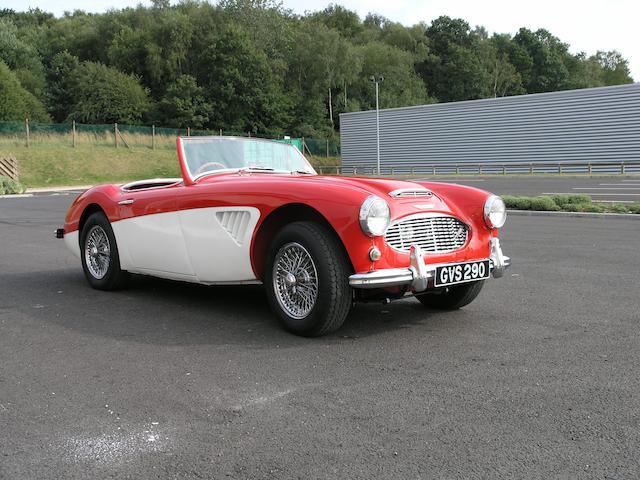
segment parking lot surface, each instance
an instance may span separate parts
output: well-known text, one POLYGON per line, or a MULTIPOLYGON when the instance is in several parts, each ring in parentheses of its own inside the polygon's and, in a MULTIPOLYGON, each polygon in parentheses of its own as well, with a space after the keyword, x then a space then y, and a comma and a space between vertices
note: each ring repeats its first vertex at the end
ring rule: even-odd
POLYGON ((503 279, 488 281, 479 298, 463 310, 445 313, 425 310, 414 298, 385 305, 358 305, 338 334, 316 339, 298 338, 282 331, 271 316, 261 287, 203 287, 137 276, 128 290, 113 293, 94 291, 86 285, 79 263, 53 235, 74 196, 0 199, 0 479, 119 478, 402 478, 565 478, 632 479, 640 477, 640 375, 638 222, 618 219, 511 217, 503 231, 503 247, 514 263, 503 279))
POLYGON ((556 175, 543 175, 521 176, 510 175, 504 176, 496 175, 492 176, 460 176, 448 178, 438 177, 425 177, 424 180, 450 182, 473 186, 502 195, 519 195, 530 196, 564 194, 583 194, 591 196, 593 201, 627 203, 640 202, 640 175, 582 176, 556 175))

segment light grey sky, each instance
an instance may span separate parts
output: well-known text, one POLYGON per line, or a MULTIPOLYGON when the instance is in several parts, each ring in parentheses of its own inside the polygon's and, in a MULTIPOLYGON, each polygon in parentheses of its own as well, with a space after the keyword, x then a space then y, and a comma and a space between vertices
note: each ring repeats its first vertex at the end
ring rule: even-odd
MULTIPOLYGON (((369 12, 378 13, 394 21, 409 25, 423 21, 428 22, 442 15, 466 19, 472 26, 481 25, 494 32, 514 34, 522 25, 531 29, 546 28, 570 46, 573 53, 583 51, 590 55, 599 50, 619 50, 628 61, 634 81, 640 81, 640 41, 637 34, 640 17, 640 2, 636 0, 541 0, 526 2, 510 0, 348 0, 283 0, 284 6, 298 13, 322 9, 332 1, 357 12, 363 18, 369 12)), ((151 4, 149 0, 64 0, 2 0, 2 7, 23 10, 34 6, 61 16, 64 10, 81 9, 100 13, 110 8, 121 8, 138 4, 151 4)))

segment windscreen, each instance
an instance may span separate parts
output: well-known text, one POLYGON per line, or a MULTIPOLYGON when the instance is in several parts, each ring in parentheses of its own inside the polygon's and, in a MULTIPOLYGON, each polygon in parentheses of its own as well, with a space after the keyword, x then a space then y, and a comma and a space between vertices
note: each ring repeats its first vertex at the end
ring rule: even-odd
POLYGON ((182 144, 186 166, 192 179, 219 172, 223 172, 243 170, 256 170, 268 172, 283 173, 297 172, 315 174, 314 170, 296 147, 292 145, 270 140, 243 138, 211 137, 188 137, 182 139, 182 144))

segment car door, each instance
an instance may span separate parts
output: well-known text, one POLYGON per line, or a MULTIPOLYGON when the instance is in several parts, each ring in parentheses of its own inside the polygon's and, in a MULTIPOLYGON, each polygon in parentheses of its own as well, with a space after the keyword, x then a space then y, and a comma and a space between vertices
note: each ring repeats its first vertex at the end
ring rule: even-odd
POLYGON ((123 191, 119 204, 121 220, 112 224, 118 244, 123 268, 131 271, 150 274, 162 277, 189 280, 193 279, 194 273, 186 251, 177 207, 176 194, 184 186, 175 186, 135 191, 123 191))

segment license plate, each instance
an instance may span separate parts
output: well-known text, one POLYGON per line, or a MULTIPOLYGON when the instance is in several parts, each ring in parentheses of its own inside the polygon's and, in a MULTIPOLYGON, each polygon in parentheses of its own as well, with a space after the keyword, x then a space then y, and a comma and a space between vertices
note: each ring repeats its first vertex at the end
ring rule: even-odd
POLYGON ((482 260, 457 264, 445 265, 437 267, 434 282, 434 286, 438 287, 479 280, 489 278, 490 272, 489 260, 482 260))

